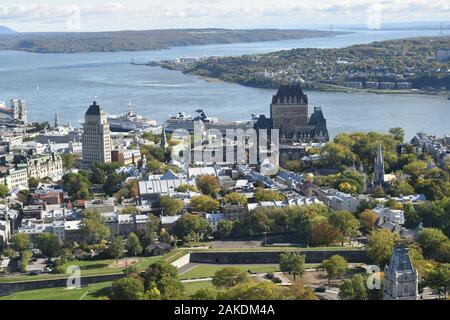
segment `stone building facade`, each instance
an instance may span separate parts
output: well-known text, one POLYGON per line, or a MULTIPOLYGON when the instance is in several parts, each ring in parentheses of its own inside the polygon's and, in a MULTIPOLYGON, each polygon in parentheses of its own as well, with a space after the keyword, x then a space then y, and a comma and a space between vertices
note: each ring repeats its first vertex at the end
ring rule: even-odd
POLYGON ((325 118, 320 107, 314 107, 312 113, 310 109, 307 96, 303 91, 300 85, 296 84, 290 85, 281 85, 277 92, 272 98, 272 102, 270 106, 270 117, 261 114, 255 121, 254 128, 259 134, 259 130, 265 130, 270 132, 274 129, 279 130, 279 151, 278 156, 280 165, 289 160, 298 160, 305 155, 304 148, 299 144, 314 142, 322 143, 330 141, 325 118))
POLYGON ((389 263, 385 268, 384 273, 384 281, 383 300, 418 300, 418 274, 412 263, 409 253, 408 247, 403 245, 397 245, 394 249, 393 254, 389 263))
POLYGON ((27 158, 27 170, 29 176, 38 179, 50 178, 54 181, 57 181, 61 179, 63 175, 63 164, 62 159, 60 155, 56 153, 50 153, 52 154, 36 155, 27 158))

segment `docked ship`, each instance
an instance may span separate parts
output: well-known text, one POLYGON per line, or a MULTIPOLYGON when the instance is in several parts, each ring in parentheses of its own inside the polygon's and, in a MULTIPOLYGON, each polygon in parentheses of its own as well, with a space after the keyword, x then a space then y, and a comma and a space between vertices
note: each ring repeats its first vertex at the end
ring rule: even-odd
POLYGON ((192 117, 192 116, 183 112, 178 112, 177 114, 169 116, 165 123, 165 131, 170 133, 178 129, 182 129, 187 130, 192 133, 194 130, 194 124, 197 122, 201 122, 206 129, 217 129, 221 130, 232 129, 239 129, 237 128, 246 129, 250 128, 254 125, 252 121, 219 121, 217 117, 210 117, 206 112, 201 109, 196 110, 197 115, 196 117, 192 117))
POLYGON ((198 121, 205 123, 211 123, 219 121, 217 118, 212 118, 207 115, 202 109, 196 110, 199 116, 194 117, 184 112, 179 112, 174 115, 170 115, 165 124, 165 130, 170 133, 178 129, 184 129, 190 132, 194 132, 194 123, 198 121))
POLYGON ((133 131, 140 132, 149 131, 157 128, 157 123, 155 120, 151 120, 143 117, 133 112, 131 108, 131 104, 130 103, 128 112, 126 114, 118 115, 112 115, 108 116, 108 122, 110 126, 110 130, 113 132, 129 132, 133 131))

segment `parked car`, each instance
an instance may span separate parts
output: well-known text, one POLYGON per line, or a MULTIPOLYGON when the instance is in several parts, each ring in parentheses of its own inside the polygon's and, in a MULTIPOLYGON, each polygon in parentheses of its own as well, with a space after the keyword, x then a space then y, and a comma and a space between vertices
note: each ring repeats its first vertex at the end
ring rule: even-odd
POLYGON ((316 287, 314 291, 318 293, 325 293, 326 291, 326 287, 322 286, 318 287, 316 287))

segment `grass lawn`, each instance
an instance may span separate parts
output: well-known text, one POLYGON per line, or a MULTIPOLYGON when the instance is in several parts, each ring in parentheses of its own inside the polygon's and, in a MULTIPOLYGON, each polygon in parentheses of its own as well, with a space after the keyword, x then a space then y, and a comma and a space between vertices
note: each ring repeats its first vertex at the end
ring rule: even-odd
MULTIPOLYGON (((109 266, 116 261, 113 259, 106 259, 104 260, 92 260, 74 261, 68 262, 65 266, 66 268, 71 265, 76 265, 80 267, 82 276, 103 275, 118 274, 123 272, 123 268, 109 266)), ((176 250, 163 256, 147 257, 141 257, 137 263, 140 270, 145 270, 150 264, 164 259, 170 262, 174 261, 185 254, 185 250, 176 250)), ((0 277, 0 282, 11 282, 30 281, 54 279, 67 278, 68 275, 64 274, 42 274, 40 275, 23 275, 12 277, 0 277)))
POLYGON ((216 271, 223 269, 225 267, 235 267, 241 270, 246 271, 250 270, 253 273, 258 273, 275 272, 279 271, 279 264, 265 264, 243 265, 220 265, 202 264, 195 267, 191 270, 184 273, 179 276, 180 279, 188 279, 208 277, 212 277, 216 271))
POLYGON ((80 289, 53 288, 33 290, 27 291, 18 292, 8 296, 0 297, 0 300, 96 300, 98 297, 107 295, 107 290, 111 285, 112 282, 104 282, 89 285, 80 289))
POLYGON ((195 293, 200 289, 209 288, 214 289, 213 285, 212 285, 211 281, 198 281, 200 282, 195 282, 183 283, 185 287, 186 293, 189 295, 191 295, 195 293))

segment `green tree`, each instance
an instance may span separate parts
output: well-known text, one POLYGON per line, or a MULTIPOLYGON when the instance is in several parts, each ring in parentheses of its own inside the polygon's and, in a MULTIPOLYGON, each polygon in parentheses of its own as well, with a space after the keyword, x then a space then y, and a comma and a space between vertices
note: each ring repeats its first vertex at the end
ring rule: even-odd
POLYGON ((178 272, 177 268, 165 261, 160 261, 150 265, 146 270, 144 274, 144 281, 145 289, 149 290, 153 288, 157 288, 161 294, 163 299, 176 299, 184 297, 184 288, 182 284, 178 279, 178 272))
POLYGON ((446 235, 439 229, 435 228, 423 228, 418 235, 417 241, 421 247, 425 256, 429 258, 438 259, 436 260, 441 260, 440 258, 441 249, 445 244, 450 242, 446 235))
POLYGON ((357 187, 353 185, 348 182, 343 182, 338 185, 338 190, 345 193, 352 194, 356 193, 358 189, 357 188, 357 187))
POLYGON ((4 249, 2 253, 5 256, 11 259, 15 257, 16 256, 16 252, 15 250, 11 248, 6 248, 8 249, 4 249))
POLYGON ((285 199, 285 197, 280 193, 274 190, 265 189, 259 188, 257 188, 255 192, 254 197, 255 201, 259 202, 266 201, 281 201, 285 199))
POLYGON ((30 242, 30 238, 29 234, 21 233, 16 233, 11 237, 11 241, 14 245, 15 250, 19 252, 29 249, 30 242))
POLYGON ((378 216, 373 210, 365 209, 359 216, 359 220, 362 228, 367 232, 367 231, 371 231, 374 229, 377 219, 378 221, 378 216))
POLYGON ((201 190, 202 194, 212 196, 216 194, 216 193, 220 191, 220 184, 217 178, 217 177, 210 175, 202 175, 197 178, 197 187, 201 190))
POLYGON ((233 222, 229 220, 222 220, 217 224, 217 228, 215 232, 215 236, 220 239, 225 239, 229 238, 233 230, 233 222))
POLYGON ((135 256, 136 256, 142 253, 143 249, 142 245, 140 244, 139 237, 134 233, 130 233, 127 238, 126 249, 130 255, 135 256))
POLYGON ((89 199, 91 196, 90 187, 90 183, 88 178, 85 174, 81 173, 68 173, 63 176, 63 184, 64 188, 68 193, 72 200, 89 199))
POLYGON ((402 179, 403 180, 398 180, 393 183, 391 190, 391 195, 393 196, 410 195, 415 193, 414 187, 409 184, 406 180, 402 179))
POLYGON ((9 194, 9 190, 7 186, 3 184, 0 183, 0 198, 4 198, 9 194))
POLYGON ((171 196, 162 196, 159 202, 162 209, 164 215, 171 216, 178 214, 182 211, 184 207, 184 203, 182 200, 170 197, 171 196))
POLYGON ((235 267, 226 267, 217 271, 214 275, 212 279, 212 283, 216 288, 221 289, 223 288, 228 289, 232 287, 247 281, 247 273, 235 267))
POLYGON ((280 255, 279 264, 280 262, 280 270, 285 273, 287 273, 293 276, 295 281, 297 276, 301 276, 304 272, 305 268, 305 255, 300 255, 299 253, 293 252, 285 252, 280 255))
POLYGON ((217 293, 215 290, 208 288, 203 288, 198 290, 197 290, 195 294, 191 295, 191 299, 194 300, 216 300, 217 298, 217 293))
POLYGON ((372 189, 372 196, 375 198, 383 198, 385 196, 385 192, 383 188, 381 187, 376 187, 372 189))
POLYGON ((289 171, 297 172, 301 172, 302 168, 301 163, 299 160, 289 160, 284 162, 283 168, 289 171))
POLYGON ((330 223, 334 226, 337 227, 344 237, 342 240, 342 246, 344 243, 344 239, 346 237, 351 237, 356 235, 359 228, 359 222, 351 212, 347 211, 336 211, 331 214, 329 218, 330 223))
POLYGON ((232 192, 228 194, 223 198, 223 202, 226 204, 235 205, 246 205, 248 201, 246 197, 243 195, 239 193, 235 192, 232 192))
POLYGON ((350 280, 345 280, 343 284, 341 285, 340 290, 339 296, 340 296, 342 300, 368 300, 368 293, 366 287, 366 281, 363 275, 359 274, 355 274, 350 280))
POLYGON ((37 179, 33 177, 29 177, 28 182, 28 184, 29 188, 34 189, 38 187, 40 181, 37 179))
POLYGON ((397 127, 389 129, 389 133, 394 137, 394 139, 401 143, 403 143, 405 134, 403 129, 399 127, 397 127))
POLYGON ((313 220, 311 224, 310 231, 310 240, 313 245, 324 245, 328 246, 337 242, 342 238, 342 233, 334 226, 324 217, 322 217, 313 220))
POLYGON ((195 215, 190 214, 186 214, 181 217, 175 224, 172 230, 174 235, 178 236, 178 239, 182 239, 186 238, 189 234, 196 234, 199 238, 203 238, 207 236, 211 233, 211 229, 209 223, 203 217, 195 215))
POLYGON ((120 236, 115 236, 108 248, 108 251, 111 256, 118 262, 118 259, 123 256, 124 250, 123 238, 120 236))
POLYGON ((338 168, 343 165, 349 166, 353 163, 357 161, 357 156, 352 152, 348 146, 338 144, 334 142, 330 142, 324 147, 322 151, 321 165, 325 167, 334 168, 338 168))
POLYGON ((57 235, 53 233, 44 232, 37 237, 36 241, 37 247, 46 257, 50 258, 55 256, 61 247, 57 235))
POLYGON ((354 295, 354 292, 352 282, 351 280, 344 280, 344 281, 342 284, 339 288, 339 297, 343 300, 349 300, 353 299, 354 295))
POLYGON ((369 258, 375 263, 380 266, 383 266, 387 264, 391 257, 395 244, 399 239, 398 235, 383 229, 379 229, 372 232, 369 238, 367 246, 367 253, 369 258))
POLYGON ((61 154, 62 161, 63 163, 63 167, 66 169, 74 168, 75 167, 77 158, 76 154, 70 153, 63 153, 65 154, 61 154))
POLYGON ((110 236, 110 230, 106 223, 106 219, 102 217, 100 212, 95 209, 93 210, 84 210, 83 215, 83 219, 81 225, 81 229, 86 239, 89 244, 95 244, 106 239, 110 236))
POLYGON ((328 277, 328 281, 329 285, 331 283, 331 279, 335 278, 339 278, 343 276, 347 273, 348 269, 348 264, 344 257, 343 257, 339 255, 334 255, 329 259, 325 259, 322 263, 320 267, 320 268, 325 270, 327 273, 328 277))
POLYGON ((121 210, 121 214, 132 215, 139 215, 141 213, 140 209, 134 206, 126 206, 121 210))
POLYGON ((182 184, 176 188, 177 193, 178 192, 182 192, 182 193, 190 191, 193 192, 198 192, 198 190, 195 186, 187 184, 182 184))
POLYGON ((30 262, 33 255, 31 251, 29 250, 23 250, 20 255, 20 259, 19 268, 21 272, 26 272, 27 267, 30 262))
POLYGON ((115 281, 112 286, 112 294, 111 298, 114 300, 139 300, 143 299, 144 293, 144 285, 142 279, 135 277, 126 277, 115 281))
POLYGON ((92 165, 90 169, 90 173, 89 177, 90 181, 92 184, 103 185, 106 181, 107 177, 105 173, 102 169, 95 165, 92 165))
POLYGON ((103 183, 103 188, 106 194, 110 196, 112 196, 121 189, 124 178, 123 176, 117 173, 113 173, 108 175, 106 180, 104 184, 103 183))
POLYGON ((191 198, 190 205, 195 211, 206 212, 212 212, 217 211, 220 207, 220 202, 207 195, 201 195, 199 196, 195 196, 191 198))
POLYGON ((243 300, 280 300, 284 298, 288 294, 288 290, 284 290, 271 282, 264 282, 260 283, 250 282, 245 282, 245 283, 232 287, 229 289, 219 293, 218 300, 232 300, 236 301, 243 300))
POLYGON ((450 266, 447 264, 441 264, 432 271, 431 271, 427 278, 427 282, 428 286, 432 289, 434 294, 436 294, 440 297, 446 298, 450 288, 450 266))

